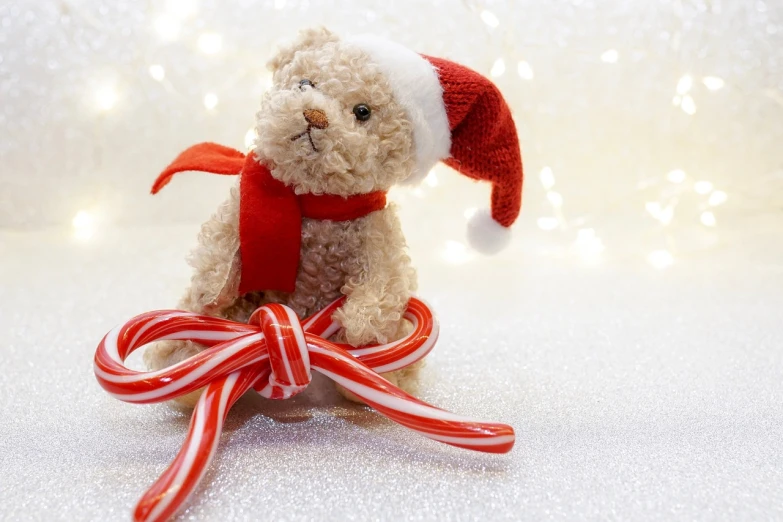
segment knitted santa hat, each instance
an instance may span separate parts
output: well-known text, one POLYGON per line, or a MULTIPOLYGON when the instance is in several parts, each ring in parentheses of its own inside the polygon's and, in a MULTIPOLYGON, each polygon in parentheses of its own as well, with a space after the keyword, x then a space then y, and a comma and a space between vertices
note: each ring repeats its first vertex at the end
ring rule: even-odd
POLYGON ((451 61, 417 54, 401 45, 370 35, 350 37, 348 42, 362 49, 377 64, 389 83, 397 101, 403 106, 412 123, 416 160, 416 171, 409 179, 415 182, 421 180, 438 161, 442 161, 459 172, 476 180, 484 180, 492 183, 491 212, 478 212, 469 220, 468 237, 473 247, 486 253, 493 253, 503 248, 510 239, 510 228, 520 212, 523 175, 520 147, 514 123, 508 106, 496 86, 481 74, 451 61))

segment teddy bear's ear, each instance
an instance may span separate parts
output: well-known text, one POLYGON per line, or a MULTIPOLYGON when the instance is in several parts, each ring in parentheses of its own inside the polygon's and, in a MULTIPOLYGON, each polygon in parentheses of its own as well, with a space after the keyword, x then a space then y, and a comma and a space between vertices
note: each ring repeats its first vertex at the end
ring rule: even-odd
POLYGON ((287 45, 281 46, 277 53, 267 64, 267 68, 273 72, 275 72, 285 65, 291 62, 297 52, 308 49, 313 49, 318 48, 329 42, 336 42, 340 39, 336 35, 324 27, 319 27, 305 29, 300 31, 296 39, 291 43, 287 45))

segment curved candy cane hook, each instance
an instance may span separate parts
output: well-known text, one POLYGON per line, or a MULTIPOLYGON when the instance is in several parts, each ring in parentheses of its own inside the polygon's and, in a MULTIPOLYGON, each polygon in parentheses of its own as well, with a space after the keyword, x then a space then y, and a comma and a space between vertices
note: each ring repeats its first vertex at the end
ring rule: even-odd
POLYGON ((170 466, 142 497, 133 515, 136 521, 161 521, 173 516, 185 502, 203 477, 215 453, 227 413, 236 400, 252 387, 267 398, 288 398, 302 391, 310 381, 312 369, 320 372, 349 390, 383 415, 431 439, 455 446, 485 452, 502 453, 510 451, 514 443, 514 430, 506 424, 477 421, 436 408, 404 392, 376 373, 398 370, 414 363, 426 356, 437 341, 438 325, 431 310, 420 300, 412 298, 404 315, 415 327, 404 339, 387 344, 355 348, 326 340, 341 328, 331 317, 344 300, 337 300, 318 313, 300 322, 290 308, 277 304, 264 305, 255 312, 247 324, 180 311, 159 311, 142 314, 111 330, 100 343, 95 355, 95 374, 100 385, 113 396, 126 402, 145 403, 165 401, 205 387, 194 410, 187 436, 182 448, 170 466), (161 340, 190 340, 208 346, 206 350, 173 366, 152 372, 139 372, 127 368, 123 362, 133 351, 151 342, 161 340))

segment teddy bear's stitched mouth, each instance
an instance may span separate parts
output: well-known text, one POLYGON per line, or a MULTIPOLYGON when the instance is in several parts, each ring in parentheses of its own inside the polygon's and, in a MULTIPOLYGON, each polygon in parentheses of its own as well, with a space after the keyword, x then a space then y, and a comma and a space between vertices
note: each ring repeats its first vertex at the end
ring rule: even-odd
POLYGON ((306 135, 312 148, 314 152, 319 152, 319 151, 315 145, 312 138, 311 131, 312 127, 308 126, 307 130, 291 138, 291 141, 295 141, 301 138, 306 135))

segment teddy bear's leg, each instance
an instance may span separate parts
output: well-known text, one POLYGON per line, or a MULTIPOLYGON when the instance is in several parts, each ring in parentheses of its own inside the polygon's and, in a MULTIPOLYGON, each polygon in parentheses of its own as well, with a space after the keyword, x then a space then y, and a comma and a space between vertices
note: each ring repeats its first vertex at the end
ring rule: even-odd
MULTIPOLYGON (((189 264, 194 268, 190 286, 177 306, 184 310, 213 316, 245 321, 254 308, 251 296, 240 298, 238 290, 241 267, 239 255, 238 213, 239 207, 238 191, 236 185, 231 191, 229 198, 220 206, 215 214, 201 227, 196 248, 192 251, 188 259, 189 264)), ((205 346, 188 341, 162 341, 147 348, 144 354, 144 360, 148 368, 153 371, 173 365, 203 350, 205 346)), ((193 406, 200 395, 200 390, 174 400, 178 404, 188 407, 193 406)))
MULTIPOLYGON (((147 348, 142 356, 145 364, 150 371, 154 371, 171 366, 196 354, 205 348, 201 345, 188 341, 161 341, 147 348)), ((194 407, 203 389, 199 389, 184 396, 179 397, 173 400, 173 402, 183 407, 188 408, 194 407)))
MULTIPOLYGON (((424 365, 424 359, 414 364, 403 369, 394 372, 382 373, 381 376, 402 390, 414 396, 418 390, 419 378, 419 371, 424 365)), ((363 404, 364 402, 354 394, 339 384, 335 384, 337 390, 343 397, 352 402, 363 404)))
MULTIPOLYGON (((384 210, 371 214, 364 220, 363 245, 356 274, 348 278, 342 290, 347 297, 346 303, 333 315, 343 326, 343 340, 354 346, 376 343, 384 343, 400 339, 410 332, 411 326, 402 316, 412 292, 416 289, 416 275, 411 265, 402 231, 392 205, 384 210)), ((416 392, 419 372, 423 361, 409 367, 382 375, 388 380, 407 392, 416 392)), ((360 402, 353 394, 338 386, 338 390, 349 400, 360 402)))
MULTIPOLYGON (((147 348, 143 355, 144 363, 151 372, 171 366, 193 356, 206 348, 201 344, 188 341, 167 340, 158 342, 147 348)), ((233 306, 222 311, 220 316, 238 322, 247 322, 253 311, 263 303, 262 295, 253 293, 245 296, 235 302, 233 306)), ((187 408, 194 407, 203 389, 199 389, 184 396, 179 397, 172 400, 175 404, 187 408)), ((181 308, 186 308, 181 301, 181 308)), ((205 313, 204 310, 196 313, 205 313)))
MULTIPOLYGON (((380 375, 396 386, 409 394, 415 395, 418 390, 420 370, 425 366, 425 360, 421 360, 411 365, 396 371, 383 373, 380 375)), ((390 341, 401 339, 410 333, 414 326, 406 320, 403 320, 397 335, 393 336, 390 341)), ((363 401, 339 384, 336 384, 338 392, 344 397, 352 402, 363 403, 363 401)), ((346 342, 342 331, 340 332, 338 342, 346 342)))
MULTIPOLYGON (((404 391, 410 394, 414 394, 418 391, 419 379, 419 374, 425 363, 423 359, 411 365, 396 371, 382 374, 382 376, 404 391)), ((404 318, 394 338, 401 339, 413 331, 413 325, 404 318)))
MULTIPOLYGON (((143 354, 144 363, 151 372, 171 366, 192 356, 207 348, 203 345, 189 341, 166 340, 158 342, 148 347, 143 354)), ((264 302, 263 295, 259 293, 253 293, 242 296, 229 308, 221 310, 219 315, 201 310, 188 310, 198 313, 222 317, 239 322, 246 323, 254 310, 264 302)), ((173 403, 186 408, 193 408, 204 389, 200 389, 186 395, 173 399, 173 403)), ((186 309, 186 297, 180 303, 180 309, 186 309)))

